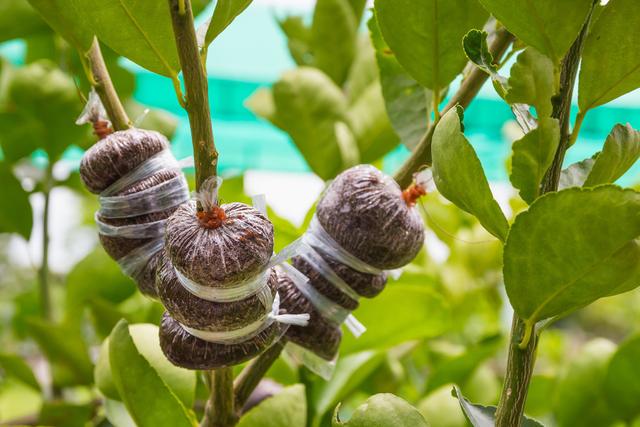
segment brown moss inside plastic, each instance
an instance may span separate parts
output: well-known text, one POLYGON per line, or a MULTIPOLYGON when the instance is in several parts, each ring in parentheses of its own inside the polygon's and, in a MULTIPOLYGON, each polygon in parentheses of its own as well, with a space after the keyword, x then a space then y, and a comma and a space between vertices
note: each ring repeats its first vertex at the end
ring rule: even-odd
POLYGON ((169 142, 164 136, 157 132, 139 129, 131 129, 112 133, 99 141, 86 151, 80 163, 80 176, 87 189, 92 193, 99 194, 120 178, 134 169, 149 158, 169 147, 169 142))
POLYGON ((280 312, 293 314, 300 313, 308 313, 310 317, 308 325, 303 327, 292 325, 288 327, 285 334, 286 338, 298 345, 309 350, 325 360, 333 360, 337 355, 342 336, 342 332, 339 326, 334 325, 330 323, 316 310, 308 299, 302 294, 285 273, 276 268, 278 280, 278 290, 281 299, 280 312))
POLYGON ((170 315, 165 312, 161 321, 159 333, 161 349, 169 361, 175 365, 188 369, 197 370, 207 370, 237 365, 257 356, 271 345, 281 332, 280 325, 275 322, 253 338, 239 344, 218 344, 202 340, 187 333, 176 320, 172 319, 170 315))
POLYGON ((422 219, 416 210, 407 206, 400 188, 392 179, 371 165, 360 165, 342 172, 329 186, 319 201, 316 212, 318 220, 331 237, 346 250, 369 265, 382 269, 395 269, 407 264, 414 258, 422 247, 424 242, 424 228, 422 219))
POLYGON ((182 324, 194 329, 220 331, 235 329, 257 321, 265 316, 271 309, 270 303, 274 298, 277 288, 277 279, 273 271, 269 277, 267 294, 267 307, 258 294, 238 301, 224 303, 208 301, 197 297, 185 289, 178 280, 171 262, 167 256, 163 254, 160 267, 157 273, 156 287, 161 301, 171 316, 182 324))
POLYGON ((167 221, 165 247, 174 266, 189 279, 204 286, 219 287, 230 286, 254 277, 265 268, 273 253, 273 226, 269 220, 257 210, 247 205, 240 203, 223 204, 219 207, 224 210, 224 219, 218 227, 205 227, 198 216, 195 201, 181 205, 167 221))

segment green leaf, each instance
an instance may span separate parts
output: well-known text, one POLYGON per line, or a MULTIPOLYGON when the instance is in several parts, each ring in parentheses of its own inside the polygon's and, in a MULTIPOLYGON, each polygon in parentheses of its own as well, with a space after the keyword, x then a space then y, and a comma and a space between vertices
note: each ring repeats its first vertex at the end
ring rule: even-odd
POLYGON ((640 43, 640 33, 628 29, 638 27, 640 23, 640 12, 636 0, 612 0, 604 9, 602 13, 591 29, 585 43, 579 80, 578 103, 581 111, 585 112, 590 109, 606 103, 635 89, 640 87, 640 51, 636 48, 640 43))
POLYGON ((397 427, 428 427, 429 425, 417 409, 404 400, 390 393, 380 393, 372 396, 364 403, 356 409, 349 420, 345 422, 341 421, 338 416, 339 406, 335 409, 332 425, 334 427, 388 427, 392 426, 397 427))
POLYGON ((517 314, 531 325, 539 320, 566 313, 589 304, 599 298, 628 291, 640 284, 640 241, 635 240, 640 234, 640 193, 610 185, 588 189, 572 188, 545 195, 534 202, 528 210, 518 215, 511 229, 504 249, 504 281, 509 299, 517 314))
POLYGON ((525 135, 520 139, 514 142, 512 146, 513 153, 510 180, 514 187, 520 190, 520 197, 530 204, 539 196, 541 182, 552 163, 560 140, 560 131, 557 119, 544 118, 539 120, 538 127, 525 135))
POLYGON ((238 424, 238 427, 305 427, 307 410, 304 386, 299 384, 285 388, 276 394, 264 400, 244 414, 238 424))
MULTIPOLYGON (((159 342, 158 327, 150 324, 136 324, 129 326, 129 334, 138 352, 150 366, 174 396, 178 398, 186 408, 192 407, 195 398, 196 376, 194 372, 172 365, 164 356, 160 348, 159 342)), ((102 346, 94 373, 96 384, 104 395, 115 400, 123 400, 114 382, 115 378, 112 372, 112 360, 110 363, 110 339, 106 339, 102 346)))
POLYGON ((305 67, 301 67, 285 73, 281 79, 273 85, 273 99, 276 110, 276 116, 273 123, 288 133, 313 171, 324 179, 333 178, 346 165, 343 156, 345 151, 340 147, 339 132, 335 125, 345 119, 347 104, 344 96, 340 89, 329 79, 327 75, 316 69, 305 67))
POLYGON ((466 58, 459 42, 471 28, 482 28, 488 16, 476 0, 375 0, 375 10, 382 35, 394 53, 398 61, 414 79, 427 88, 434 90, 440 90, 446 87, 463 69, 466 63, 466 58))
POLYGON ((379 81, 379 75, 378 68, 376 64, 376 56, 374 47, 368 33, 358 35, 357 46, 357 52, 349 71, 349 73, 343 89, 348 99, 349 104, 351 105, 358 101, 364 92, 373 84, 379 81))
POLYGON ((70 44, 78 49, 82 52, 88 51, 93 40, 94 32, 91 25, 86 18, 84 12, 84 8, 80 2, 90 0, 28 0, 32 7, 37 10, 42 17, 53 30, 67 40, 70 44))
POLYGON ((524 104, 533 105, 536 109, 538 119, 550 117, 552 112, 552 107, 551 98, 555 94, 558 84, 552 61, 547 57, 543 55, 533 48, 528 48, 519 54, 516 62, 511 69, 510 76, 508 80, 508 91, 506 95, 506 100, 511 104, 515 104, 519 103, 524 104))
POLYGON ((98 38, 116 52, 153 72, 169 77, 176 77, 180 69, 176 45, 174 38, 168 4, 163 1, 155 1, 97 0, 75 0, 81 12, 84 19, 89 21, 92 28, 98 38))
POLYGON ((461 209, 474 215, 489 232, 501 240, 505 240, 509 227, 506 218, 492 195, 488 182, 476 153, 461 131, 461 124, 457 109, 451 109, 441 119, 434 132, 432 146, 434 182, 442 195, 454 203, 461 209))
POLYGON ((380 76, 380 82, 387 112, 390 121, 404 146, 413 150, 425 133, 430 121, 432 98, 432 92, 425 89, 411 77, 407 73, 400 65, 382 37, 374 14, 368 23, 372 41, 376 51, 376 59, 380 76))
MULTIPOLYGON (((455 387, 452 393, 458 398, 461 407, 467 419, 473 427, 494 427, 495 425, 494 416, 495 418, 496 407, 490 406, 485 406, 471 403, 463 396, 458 387, 455 387)), ((544 426, 537 421, 523 416, 521 424, 522 427, 542 427, 544 426)))
POLYGON ((311 65, 313 57, 310 46, 311 34, 311 30, 305 23, 303 17, 299 16, 289 16, 281 20, 277 20, 281 29, 286 36, 289 50, 291 56, 297 65, 311 65))
POLYGON ((494 63, 494 59, 493 56, 489 50, 487 40, 488 32, 472 29, 463 37, 463 49, 468 59, 476 65, 476 66, 492 76, 497 74, 498 68, 494 63))
POLYGON ((74 404, 63 401, 50 401, 44 403, 40 412, 38 420, 38 425, 54 426, 77 427, 85 427, 92 419, 94 415, 94 408, 91 403, 83 404, 74 404))
POLYGON ((479 0, 486 9, 512 33, 526 44, 535 48, 539 51, 552 59, 557 65, 577 36, 586 18, 592 4, 592 0, 499 0, 479 0))
POLYGON ((497 335, 489 338, 471 347, 465 352, 460 355, 450 358, 434 365, 433 372, 429 375, 425 395, 436 389, 448 383, 454 382, 460 384, 465 382, 484 360, 494 355, 502 342, 502 338, 497 335))
POLYGON ((131 98, 125 101, 125 108, 130 117, 136 122, 136 127, 143 129, 154 130, 164 135, 170 140, 172 139, 176 131, 178 124, 178 120, 176 116, 162 109, 149 109, 145 106, 136 102, 131 98), (141 120, 137 118, 142 117, 141 120))
POLYGON ((194 427, 196 423, 193 416, 175 394, 170 390, 149 361, 141 355, 130 334, 128 324, 122 320, 114 329, 110 337, 109 350, 109 357, 113 380, 120 395, 131 416, 140 427, 150 426, 169 425, 177 427, 194 427))
POLYGON ((13 377, 36 390, 40 391, 40 386, 33 373, 30 366, 25 362, 23 358, 17 355, 6 353, 0 353, 0 366, 5 376, 9 376, 13 377))
POLYGON ((203 46, 209 46, 218 35, 232 23, 235 18, 239 15, 251 4, 252 0, 218 0, 216 3, 212 18, 205 24, 207 29, 206 32, 203 46))
POLYGON ((2 0, 0 3, 0 42, 18 38, 23 38, 47 32, 48 28, 37 12, 30 6, 28 0, 2 0))
MULTIPOLYGON (((22 143, 17 137, 22 134, 27 135, 38 136, 37 146, 44 149, 52 161, 56 161, 66 148, 73 144, 82 145, 88 136, 88 129, 74 124, 82 109, 82 105, 78 100, 77 90, 73 78, 62 71, 49 61, 38 61, 13 71, 7 88, 8 100, 17 121, 8 126, 25 127, 25 129, 11 131, 12 139, 2 140, 2 145, 22 143)), ((0 134, 4 134, 4 126, 0 130, 0 134)))
POLYGON ((559 184, 559 189, 563 189, 573 187, 582 187, 592 169, 598 154, 593 157, 577 162, 562 170, 561 172, 559 184))
POLYGON ((105 399, 104 407, 105 409, 105 415, 107 419, 113 426, 118 427, 136 427, 135 423, 128 412, 125 405, 121 402, 110 399, 105 399))
POLYGON ((604 382, 604 394, 610 407, 614 410, 618 419, 622 419, 629 420, 640 414, 640 373, 637 368, 637 362, 640 357, 640 335, 634 335, 623 342, 611 359, 608 368, 604 382))
POLYGON ((79 325, 82 321, 82 317, 85 307, 89 302, 98 298, 116 304, 124 301, 136 292, 136 287, 134 282, 122 273, 118 266, 104 251, 101 247, 97 247, 78 263, 74 267, 68 275, 66 279, 65 323, 79 325))
POLYGON ((353 9, 347 0, 318 0, 315 7, 310 36, 310 46, 314 58, 313 65, 325 73, 338 85, 342 85, 346 78, 355 54, 357 29, 358 24, 353 9))
POLYGON ((329 382, 323 381, 311 390, 311 401, 316 414, 316 420, 322 419, 323 415, 335 407, 339 401, 346 397, 351 392, 355 389, 378 368, 385 358, 384 354, 380 352, 367 351, 338 358, 333 376, 329 382))
POLYGON ((637 161, 640 156, 640 132, 636 131, 628 124, 625 126, 619 124, 615 125, 605 141, 602 152, 598 155, 586 180, 583 186, 593 186, 606 183, 613 183, 619 178, 637 161))
POLYGON ((356 340, 351 334, 344 334, 341 353, 346 354, 369 349, 386 349, 403 342, 437 336, 449 329, 450 325, 450 313, 449 308, 441 296, 428 287, 421 285, 402 284, 402 277, 399 283, 395 283, 374 299, 364 300, 354 314, 367 328, 366 332, 356 340), (392 323, 379 314, 383 312, 394 313, 394 320, 392 323))
POLYGON ((605 397, 604 382, 610 360, 616 349, 615 343, 602 338, 598 338, 586 343, 579 352, 571 357, 570 364, 567 371, 558 380, 557 390, 553 400, 553 411, 555 419, 560 427, 569 427, 577 425, 610 425, 614 420, 614 416, 605 397))
POLYGON ((393 129, 386 113, 380 85, 377 80, 367 88, 353 105, 349 107, 347 114, 347 118, 349 126, 356 140, 361 163, 371 163, 377 160, 398 145, 399 140, 393 129))
POLYGON ((93 375, 93 366, 89 354, 87 346, 79 330, 75 327, 64 324, 56 324, 36 318, 32 318, 27 322, 28 332, 31 335, 50 362, 62 368, 65 374, 76 384, 91 384, 93 375))
POLYGON ((23 189, 20 183, 14 175, 9 165, 5 162, 0 162, 0 181, 2 184, 0 187, 0 199, 2 199, 4 205, 12 208, 0 210, 0 233, 18 233, 27 240, 29 239, 33 223, 33 217, 32 210, 27 193, 23 189))

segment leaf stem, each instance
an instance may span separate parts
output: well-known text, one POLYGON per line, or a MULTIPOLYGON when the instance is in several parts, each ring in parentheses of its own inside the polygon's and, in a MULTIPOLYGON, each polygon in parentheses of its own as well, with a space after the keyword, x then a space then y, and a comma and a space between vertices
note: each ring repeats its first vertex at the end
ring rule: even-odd
MULTIPOLYGON (((396 173, 394 177, 398 184, 403 188, 407 187, 411 182, 413 174, 417 171, 424 165, 430 165, 432 161, 431 152, 431 144, 436 122, 432 122, 413 152, 396 173)), ((475 67, 463 82, 458 90, 452 97, 441 112, 443 114, 459 103, 464 109, 469 105, 485 82, 490 77, 487 73, 475 67)), ((502 28, 496 32, 496 36, 490 47, 490 51, 498 62, 514 39, 514 37, 506 29, 502 28)))
POLYGON ((49 158, 49 163, 46 168, 43 192, 44 200, 44 204, 42 222, 42 257, 40 267, 38 271, 41 305, 41 312, 43 319, 48 321, 52 320, 51 302, 49 280, 49 226, 50 206, 51 192, 53 181, 52 173, 53 165, 53 160, 49 158))
POLYGON ((198 190, 206 179, 217 175, 218 153, 215 146, 212 128, 208 94, 208 83, 206 74, 201 62, 197 42, 190 0, 168 0, 172 20, 172 24, 179 58, 182 70, 186 95, 185 108, 189 116, 196 173, 196 189, 198 190), (181 13, 181 4, 184 4, 184 13, 181 13))
POLYGON ((433 91, 432 100, 432 106, 434 117, 434 127, 440 119, 440 117, 439 106, 441 101, 440 98, 440 92, 438 88, 437 88, 433 91))
MULTIPOLYGON (((513 317, 506 372, 504 383, 496 414, 495 427, 520 427, 522 420, 529 386, 534 366, 538 339, 534 324, 530 326, 515 313, 513 317), (528 342, 523 338, 530 337, 528 342)), ((561 168, 566 150, 568 149, 570 112, 573 89, 584 42, 596 2, 594 1, 592 8, 578 36, 563 59, 560 77, 560 101, 554 104, 552 116, 560 121, 561 139, 552 164, 544 178, 540 194, 557 191, 559 182, 561 168)))
POLYGON ((573 128, 567 146, 568 148, 574 145, 577 140, 582 124, 586 115, 586 111, 579 111, 576 117, 573 128))
POLYGON ((235 396, 235 401, 236 411, 240 412, 253 391, 257 386, 271 366, 279 357, 286 343, 286 338, 283 337, 281 340, 274 344, 259 356, 248 364, 238 376, 234 384, 235 396))
POLYGON ((89 64, 89 69, 85 68, 89 74, 87 76, 90 82, 98 94, 103 104, 114 129, 115 130, 124 130, 132 127, 130 120, 119 98, 112 81, 105 63, 98 40, 94 37, 90 50, 86 53, 86 58, 89 64))

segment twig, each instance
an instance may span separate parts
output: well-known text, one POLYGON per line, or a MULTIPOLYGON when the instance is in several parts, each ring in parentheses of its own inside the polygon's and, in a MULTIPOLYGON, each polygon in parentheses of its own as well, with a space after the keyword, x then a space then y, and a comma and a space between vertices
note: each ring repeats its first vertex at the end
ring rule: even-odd
POLYGON ((94 37, 90 50, 85 56, 89 63, 88 76, 90 82, 98 94, 103 104, 114 129, 115 130, 124 130, 132 127, 130 120, 118 96, 106 66, 100 47, 98 40, 94 37))
POLYGON ((236 424, 238 417, 234 411, 233 388, 233 373, 232 368, 228 367, 210 371, 211 379, 211 394, 205 408, 205 413, 200 427, 230 427, 236 424))
MULTIPOLYGON (((432 161, 431 152, 431 145, 433 135, 437 121, 433 121, 411 155, 404 163, 396 173, 394 178, 403 189, 410 184, 412 179, 412 175, 424 165, 430 165, 432 161)), ((468 76, 462 83, 460 87, 440 113, 443 115, 457 104, 466 108, 476 95, 489 76, 488 74, 478 68, 474 68, 468 76)), ((502 28, 496 32, 496 36, 490 47, 492 53, 496 62, 498 62, 514 39, 513 37, 506 29, 502 28)))
MULTIPOLYGON (((535 325, 528 325, 514 313, 509 348, 506 374, 502 391, 496 414, 496 427, 520 427, 522 420, 529 386, 535 362, 535 358, 538 341, 538 335, 535 330, 535 325), (521 340, 530 333, 528 342, 521 340)), ((566 150, 569 148, 569 137, 570 111, 573 89, 583 47, 593 11, 593 6, 580 33, 563 59, 560 77, 560 97, 554 105, 552 117, 559 120, 561 133, 560 142, 552 165, 545 176, 542 186, 542 194, 557 191, 560 177, 560 173, 566 150)), ((578 130, 579 124, 574 131, 578 130)))
POLYGON ((50 159, 45 172, 44 186, 43 190, 44 202, 44 207, 42 221, 42 257, 40 267, 38 271, 41 303, 41 312, 43 319, 48 321, 52 320, 51 303, 49 281, 49 230, 49 220, 51 191, 53 184, 52 170, 53 168, 52 159, 50 159))
POLYGON ((216 176, 217 172, 218 154, 215 147, 211 121, 208 93, 208 83, 206 74, 201 62, 197 42, 190 0, 169 0, 169 4, 178 54, 182 70, 186 95, 185 106, 189 119, 191 131, 196 173, 196 189, 199 189, 203 182, 209 177, 216 176))
POLYGON ((241 411, 251 394, 260 382, 273 363, 278 359, 286 343, 286 338, 283 337, 281 340, 274 344, 259 356, 248 364, 238 376, 234 383, 235 397, 235 405, 237 411, 241 411))

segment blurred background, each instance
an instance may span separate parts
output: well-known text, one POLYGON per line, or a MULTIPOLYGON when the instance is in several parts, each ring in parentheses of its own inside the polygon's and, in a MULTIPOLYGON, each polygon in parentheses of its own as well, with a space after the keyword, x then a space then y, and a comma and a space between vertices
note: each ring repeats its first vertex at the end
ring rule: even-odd
MULTIPOLYGON (((43 390, 64 389, 65 402, 72 407, 93 408, 92 374, 99 343, 121 316, 133 322, 158 322, 162 307, 136 293, 134 285, 100 249, 92 216, 98 202, 81 187, 76 171, 83 151, 94 139, 87 130, 72 125, 83 106, 79 92, 88 93, 76 52, 46 26, 24 0, 0 1, 0 104, 18 106, 19 112, 5 108, 0 117, 0 145, 2 152, 0 226, 0 363, 5 375, 0 383, 0 422, 42 414, 42 395, 18 376, 12 375, 6 360, 27 359, 43 390), (29 103, 45 103, 64 94, 66 101, 45 110, 29 103), (53 382, 46 383, 53 369, 53 382)), ((356 342, 347 336, 340 366, 343 383, 326 385, 317 379, 302 378, 287 360, 279 362, 269 376, 285 384, 303 381, 312 388, 317 425, 324 425, 335 403, 343 400, 346 413, 374 392, 391 391, 417 405, 435 427, 466 425, 448 384, 458 382, 471 401, 495 405, 500 390, 504 344, 511 315, 504 306, 499 245, 473 219, 432 193, 420 208, 430 229, 425 250, 379 300, 366 301, 356 313, 372 332, 369 338, 356 342), (383 322, 391 316, 398 318, 390 330, 383 322), (415 306, 405 307, 406 301, 413 298, 415 306)), ((310 0, 255 0, 209 48, 208 68, 214 135, 220 155, 220 170, 225 179, 223 200, 247 200, 252 195, 265 194, 276 229, 278 250, 301 234, 325 182, 347 163, 339 150, 325 158, 304 145, 305 135, 269 116, 268 93, 285 72, 313 64, 303 46, 316 2, 310 0)), ((571 374, 570 359, 607 351, 632 331, 640 313, 640 291, 618 297, 604 299, 565 320, 543 336, 527 411, 537 417, 571 417, 553 403, 567 397, 562 383, 571 374)), ((178 104, 170 80, 139 67, 105 48, 108 67, 136 125, 160 130, 171 138, 178 159, 192 155, 187 115, 178 104)), ((364 85, 377 84, 377 70, 366 24, 371 12, 365 11, 356 35, 359 45, 339 82, 354 119, 364 130, 354 137, 375 139, 383 149, 373 152, 358 142, 361 162, 372 162, 391 174, 408 155, 407 140, 395 134, 378 94, 365 102, 382 108, 362 109, 352 95, 365 93, 364 85), (368 82, 355 78, 367 74, 368 82)), ((510 110, 488 83, 464 114, 465 133, 478 153, 499 203, 510 216, 525 207, 507 181, 511 142, 521 136, 510 110)), ((567 165, 595 155, 615 123, 627 123, 640 128, 640 91, 635 91, 588 113, 575 148, 568 153, 567 165)), ((619 181, 625 186, 640 183, 638 164, 619 181)), ((202 1, 198 23, 211 14, 212 6, 202 1)), ((461 81, 459 76, 447 90, 452 94, 461 81)), ((507 76, 514 57, 501 70, 507 76)))

